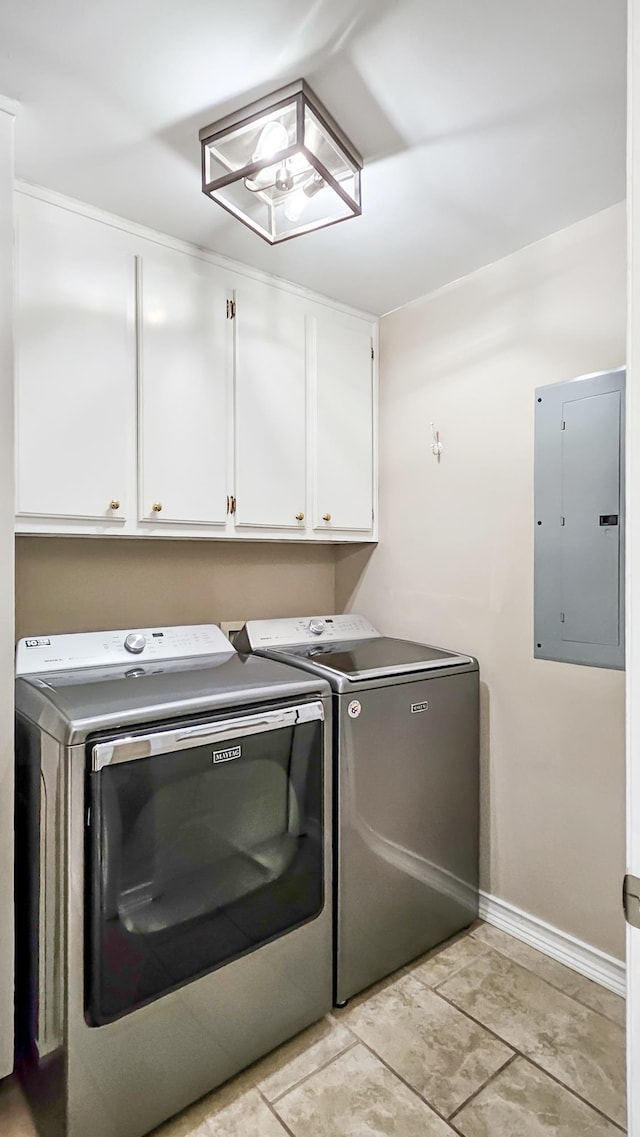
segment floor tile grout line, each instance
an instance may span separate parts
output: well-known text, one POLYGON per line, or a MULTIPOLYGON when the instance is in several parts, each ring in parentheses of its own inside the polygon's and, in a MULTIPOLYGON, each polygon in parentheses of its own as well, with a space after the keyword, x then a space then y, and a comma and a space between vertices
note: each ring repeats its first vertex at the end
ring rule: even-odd
POLYGON ((447 1116, 431 1102, 414 1086, 381 1055, 371 1046, 363 1040, 358 1037, 358 1042, 370 1053, 412 1093, 416 1097, 432 1112, 441 1120, 448 1124, 447 1116))
POLYGON ((544 1076, 557 1085, 600 1117, 610 1125, 617 1129, 621 1133, 626 1135, 628 1131, 626 1127, 617 1122, 592 1102, 583 1097, 556 1076, 546 1069, 524 1052, 517 1051, 516 1056, 530 1065, 544 1076))
MULTIPOLYGON (((582 1007, 599 1015, 620 1028, 620 1022, 611 1015, 594 1007, 590 1004, 570 993, 564 988, 546 978, 527 964, 509 955, 499 947, 477 935, 478 929, 473 929, 449 942, 440 951, 434 949, 428 953, 428 957, 422 964, 415 961, 398 970, 398 974, 414 975, 425 986, 434 991, 454 977, 467 967, 472 965, 473 961, 467 961, 454 968, 447 976, 434 984, 429 984, 416 973, 422 965, 433 961, 461 942, 471 938, 484 952, 493 952, 530 972, 551 988, 561 993, 582 1007)), ((580 978, 599 986, 595 981, 579 972, 575 972, 565 964, 514 937, 510 937, 517 943, 521 943, 538 954, 544 959, 563 967, 580 978)), ((615 991, 609 993, 616 995, 615 991)), ((608 987, 602 989, 608 991, 608 987)))
POLYGON ((454 1134, 458 1137, 465 1137, 461 1130, 456 1126, 455 1122, 447 1122, 446 1123, 452 1134, 454 1134))
POLYGON ((604 1120, 624 1134, 627 1134, 627 1128, 616 1121, 602 1110, 601 1108, 585 1098, 555 1075, 524 1052, 517 1051, 518 1056, 528 1063, 544 1075, 598 1115, 604 1120))
POLYGON ((525 1052, 498 1034, 484 1023, 464 1010, 445 996, 440 992, 433 992, 448 1005, 462 1014, 498 1041, 510 1047, 513 1051, 574 1096, 617 1128, 624 1133, 628 1131, 622 1126, 592 1102, 585 1098, 525 1052))
POLYGON ((505 1061, 503 1065, 486 1079, 484 1083, 480 1086, 462 1103, 451 1113, 447 1119, 449 1125, 457 1116, 463 1110, 470 1104, 502 1074, 510 1066, 522 1056, 515 1050, 505 1061))
POLYGON ((457 1135, 457 1137, 466 1137, 463 1131, 459 1129, 455 1121, 448 1121, 447 1124, 453 1133, 457 1135))
MULTIPOLYGON (((456 967, 444 978, 440 980, 435 984, 429 984, 417 974, 420 968, 424 964, 418 964, 412 968, 408 967, 403 969, 405 974, 414 976, 420 982, 430 990, 437 990, 437 987, 448 981, 456 976, 473 962, 468 960, 456 967)), ((431 959, 425 962, 431 962, 431 959)))
POLYGON ((295 1137, 294 1133, 274 1108, 273 1106, 263 1094, 258 1090, 259 1095, 271 1113, 287 1135, 290 1137, 295 1137))
MULTIPOLYGON (((574 995, 569 993, 566 989, 554 983, 526 964, 484 940, 473 932, 469 932, 469 938, 473 937, 474 941, 495 952, 511 962, 516 964, 529 971, 554 990, 558 991, 574 1001, 579 1005, 605 1018, 609 1021, 620 1027, 621 1025, 616 1019, 602 1011, 595 1008, 581 999, 574 995)), ((516 939, 516 937, 511 937, 518 943, 520 943, 541 955, 544 959, 566 968, 574 974, 588 982, 593 982, 596 986, 600 986, 593 980, 579 972, 575 972, 565 964, 529 945, 522 941, 516 939)), ((459 968, 446 979, 442 980, 440 985, 446 982, 462 969, 459 968)), ((616 996, 616 992, 612 992, 607 988, 602 989, 619 998, 623 996, 616 996)), ((437 989, 436 985, 433 989, 437 989)))
POLYGON ((529 1062, 539 1070, 571 1093, 585 1104, 589 1106, 619 1128, 622 1127, 598 1107, 594 1105, 565 1083, 558 1076, 553 1074, 523 1050, 519 1049, 515 1044, 509 1042, 490 1027, 475 1017, 442 994, 437 992, 438 996, 447 1004, 462 1014, 497 1040, 508 1046, 518 1055, 529 1062))
POLYGON ((286 1089, 271 1099, 267 1099, 262 1090, 258 1091, 273 1105, 280 1101, 291 1092, 307 1082, 318 1073, 332 1065, 339 1058, 343 1056, 351 1050, 361 1041, 355 1034, 351 1042, 319 1065, 312 1071, 302 1077, 286 1089))

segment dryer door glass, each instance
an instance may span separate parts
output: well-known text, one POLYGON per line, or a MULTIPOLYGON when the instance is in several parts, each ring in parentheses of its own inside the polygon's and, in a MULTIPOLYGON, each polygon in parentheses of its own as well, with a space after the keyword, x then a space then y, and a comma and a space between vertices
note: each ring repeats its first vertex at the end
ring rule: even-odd
POLYGON ((152 732, 95 738, 87 745, 89 800, 87 831, 86 1018, 91 1025, 100 1026, 250 951, 316 916, 323 907, 324 786, 322 705, 320 701, 228 718, 177 724, 152 732))

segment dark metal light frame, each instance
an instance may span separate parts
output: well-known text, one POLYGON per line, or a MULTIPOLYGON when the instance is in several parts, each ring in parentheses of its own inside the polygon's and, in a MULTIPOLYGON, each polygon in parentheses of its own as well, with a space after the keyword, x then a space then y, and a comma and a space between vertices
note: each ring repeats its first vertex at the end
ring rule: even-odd
MULTIPOLYGON (((270 244, 277 244, 308 232, 333 225, 361 214, 361 172, 363 161, 359 153, 305 81, 299 80, 232 113, 200 130, 202 186, 202 192, 270 244), (288 158, 302 154, 308 164, 333 191, 349 211, 346 216, 312 222, 298 226, 295 231, 269 237, 263 228, 249 216, 217 195, 218 191, 234 183, 253 179, 264 169, 285 163, 288 158), (295 138, 289 145, 263 158, 251 161, 212 180, 207 180, 208 145, 231 135, 240 128, 244 128, 281 109, 295 107, 295 138), (306 107, 311 111, 343 160, 345 165, 353 167, 354 193, 349 194, 327 167, 306 144, 305 133, 306 107)), ((256 191, 247 189, 247 203, 256 191)), ((273 216, 276 206, 272 203, 270 207, 273 216)))

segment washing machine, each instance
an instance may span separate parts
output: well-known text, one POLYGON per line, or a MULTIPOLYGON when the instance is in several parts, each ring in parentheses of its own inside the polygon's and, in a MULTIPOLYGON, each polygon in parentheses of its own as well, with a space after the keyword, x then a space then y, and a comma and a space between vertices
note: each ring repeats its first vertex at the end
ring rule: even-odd
POLYGON ((471 656, 406 640, 382 636, 364 616, 345 615, 249 621, 233 642, 238 649, 296 667, 331 683, 334 705, 334 760, 335 1002, 339 1004, 472 923, 478 912, 479 771, 479 674, 477 661, 471 656))
POLYGON ((111 631, 24 639, 17 645, 16 810, 16 1064, 44 1137, 139 1137, 322 1015, 331 1007, 331 697, 329 685, 318 676, 255 656, 240 657, 216 625, 111 631))

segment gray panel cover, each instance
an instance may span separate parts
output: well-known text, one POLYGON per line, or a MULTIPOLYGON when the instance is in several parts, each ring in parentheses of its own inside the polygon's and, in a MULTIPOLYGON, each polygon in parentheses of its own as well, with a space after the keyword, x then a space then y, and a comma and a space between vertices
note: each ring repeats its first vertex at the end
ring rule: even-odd
POLYGON ((538 658, 623 669, 624 663, 624 369, 619 369, 536 390, 535 481, 535 519, 534 655, 538 658))

